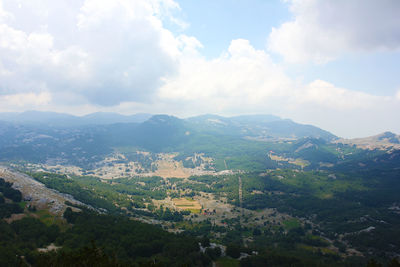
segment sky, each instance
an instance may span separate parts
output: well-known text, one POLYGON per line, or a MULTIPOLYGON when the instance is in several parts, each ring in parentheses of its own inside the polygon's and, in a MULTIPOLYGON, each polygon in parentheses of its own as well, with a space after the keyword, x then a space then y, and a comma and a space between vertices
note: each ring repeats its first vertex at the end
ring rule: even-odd
POLYGON ((20 112, 30 110, 49 111, 83 115, 98 111, 126 114, 142 113, 169 114, 181 117, 210 113, 227 116, 243 114, 272 114, 298 122, 315 125, 345 138, 370 136, 386 131, 400 132, 400 15, 400 1, 396 0, 267 0, 89 0, 0 0, 0 112, 20 112))

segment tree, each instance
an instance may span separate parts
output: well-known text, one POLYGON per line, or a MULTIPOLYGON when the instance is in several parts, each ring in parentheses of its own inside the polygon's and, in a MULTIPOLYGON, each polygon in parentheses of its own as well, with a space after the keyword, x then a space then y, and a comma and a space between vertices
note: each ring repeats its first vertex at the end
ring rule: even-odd
POLYGON ((208 237, 204 236, 203 237, 200 242, 201 242, 202 247, 209 247, 210 245, 210 241, 208 237))
POLYGON ((240 250, 239 246, 238 246, 235 244, 230 244, 227 246, 226 253, 227 255, 233 258, 239 258, 240 256, 240 250))

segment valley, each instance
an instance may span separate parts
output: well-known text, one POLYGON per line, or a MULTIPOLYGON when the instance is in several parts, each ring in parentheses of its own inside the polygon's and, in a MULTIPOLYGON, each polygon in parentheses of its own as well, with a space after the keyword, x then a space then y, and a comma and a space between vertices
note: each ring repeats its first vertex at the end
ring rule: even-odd
MULTIPOLYGON (((132 221, 145 223, 186 238, 206 239, 226 250, 228 254, 210 259, 216 263, 228 260, 240 263, 234 251, 239 251, 247 255, 240 262, 264 262, 278 259, 286 263, 294 262, 298 265, 348 265, 363 266, 371 259, 386 263, 400 255, 400 216, 398 212, 400 183, 400 152, 397 148, 396 136, 384 134, 383 143, 376 142, 370 146, 359 145, 371 141, 349 140, 345 141, 315 127, 297 124, 291 121, 266 116, 222 118, 209 115, 186 119, 162 115, 156 115, 142 122, 75 126, 63 128, 24 124, 0 123, 1 147, 0 153, 2 166, 0 176, 22 192, 24 215, 12 214, 11 221, 32 217, 47 221, 52 215, 62 229, 60 237, 66 228, 66 221, 78 211, 85 217, 86 212, 124 218, 132 221)), ((66 237, 52 240, 61 251, 69 246, 66 237)), ((139 257, 120 254, 121 258, 137 261, 139 257)))

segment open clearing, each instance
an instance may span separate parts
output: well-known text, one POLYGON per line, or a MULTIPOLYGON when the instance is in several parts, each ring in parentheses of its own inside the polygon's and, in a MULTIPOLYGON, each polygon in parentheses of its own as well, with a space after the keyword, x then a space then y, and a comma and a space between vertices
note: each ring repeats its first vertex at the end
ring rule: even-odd
POLYGON ((180 209, 185 210, 190 210, 190 211, 195 213, 200 211, 202 207, 200 203, 198 201, 188 198, 180 198, 178 199, 174 199, 172 200, 175 206, 180 209))
POLYGON ((160 160, 156 162, 157 169, 154 174, 154 175, 159 176, 165 178, 173 178, 171 177, 178 178, 187 178, 191 176, 190 170, 184 168, 182 162, 179 162, 171 160, 160 160))
POLYGON ((269 155, 269 156, 271 160, 278 161, 282 161, 299 166, 302 168, 303 168, 307 166, 311 163, 306 160, 300 158, 294 159, 290 158, 286 158, 282 156, 272 154, 271 152, 269 155))
MULTIPOLYGON (((165 178, 188 178, 193 175, 212 175, 217 174, 214 170, 206 169, 205 164, 203 164, 194 168, 184 168, 182 161, 177 161, 173 158, 179 154, 175 153, 160 153, 156 155, 157 160, 152 161, 151 166, 153 167, 143 167, 141 162, 135 161, 129 161, 122 153, 114 153, 96 164, 96 168, 85 170, 76 166, 51 165, 45 164, 28 164, 25 166, 28 170, 35 171, 47 171, 61 174, 76 175, 89 175, 98 177, 105 180, 126 177, 133 177, 138 176, 142 177, 151 176, 159 176, 165 178)), ((212 159, 196 154, 194 158, 199 158, 208 164, 211 164, 212 159)), ((138 151, 137 153, 146 155, 150 152, 144 152, 138 151)))

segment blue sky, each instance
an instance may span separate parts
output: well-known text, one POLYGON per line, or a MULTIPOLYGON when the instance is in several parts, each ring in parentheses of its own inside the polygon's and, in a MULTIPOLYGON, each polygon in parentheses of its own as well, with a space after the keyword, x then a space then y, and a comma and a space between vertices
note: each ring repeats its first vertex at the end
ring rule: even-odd
MULTIPOLYGON (((232 40, 241 38, 249 40, 252 46, 258 49, 266 49, 267 38, 271 31, 272 27, 278 27, 283 23, 291 19, 292 15, 288 9, 288 3, 277 0, 266 1, 262 0, 236 0, 212 1, 206 0, 200 1, 183 0, 177 1, 182 9, 182 18, 190 23, 184 33, 195 36, 205 46, 201 51, 204 56, 211 58, 219 56, 229 45, 232 40)), ((292 77, 303 76, 305 81, 310 82, 318 78, 331 81, 340 86, 382 95, 395 94, 400 87, 400 72, 399 68, 400 56, 399 51, 386 51, 388 52, 365 53, 359 53, 343 55, 336 60, 322 65, 306 64, 298 64, 287 66, 288 72, 292 77)), ((277 54, 271 54, 278 63, 283 59, 277 54)), ((174 31, 180 31, 175 27, 171 27, 174 31)))
POLYGON ((203 1, 185 0, 30 0, 0 0, 0 112, 17 112, 28 110, 64 112, 79 115, 100 111, 130 114, 141 112, 172 114, 181 117, 210 113, 222 115, 255 114, 272 114, 304 123, 315 125, 344 137, 358 137, 376 134, 389 130, 400 134, 400 70, 400 1, 396 0, 322 0, 289 0, 281 1, 241 0, 203 1))
POLYGON ((182 16, 191 25, 184 31, 189 35, 193 35, 206 46, 202 51, 205 56, 209 58, 216 57, 220 55, 222 51, 226 50, 232 40, 241 38, 249 40, 254 47, 258 49, 264 49, 266 45, 268 35, 272 27, 277 27, 291 16, 286 5, 282 1, 242 0, 202 1, 184 0, 178 2, 182 9, 182 16))

